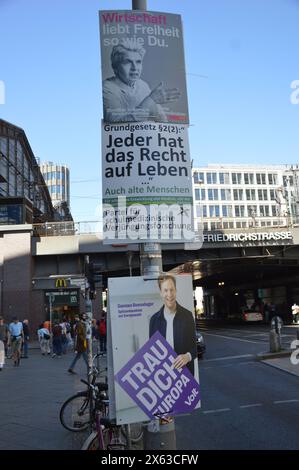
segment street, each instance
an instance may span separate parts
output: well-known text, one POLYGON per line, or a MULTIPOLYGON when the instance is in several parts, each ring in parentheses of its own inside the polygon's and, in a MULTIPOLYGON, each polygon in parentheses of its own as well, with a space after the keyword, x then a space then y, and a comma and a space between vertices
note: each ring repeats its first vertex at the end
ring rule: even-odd
MULTIPOLYGON (((180 417, 176 418, 176 427, 178 448, 191 450, 218 449, 248 449, 252 450, 269 449, 298 449, 298 428, 297 417, 299 413, 299 377, 269 366, 256 360, 256 353, 269 351, 269 328, 264 325, 245 325, 209 327, 201 325, 207 348, 206 356, 199 364, 202 398, 202 408, 191 416, 180 417)), ((289 348, 291 340, 296 338, 296 328, 288 326, 283 328, 282 334, 283 346, 289 348)))
MULTIPOLYGON (((189 416, 176 417, 177 450, 263 449, 298 449, 299 377, 256 360, 256 355, 269 349, 268 338, 270 329, 263 325, 227 325, 209 326, 201 323, 201 329, 206 342, 207 350, 203 359, 199 361, 199 371, 201 384, 202 408, 189 416)), ((80 377, 84 377, 84 364, 79 361, 77 370, 79 374, 72 376, 66 372, 72 356, 72 352, 60 359, 42 356, 38 349, 31 349, 29 360, 22 360, 19 368, 13 368, 10 359, 0 375, 0 398, 2 405, 0 435, 0 449, 63 450, 80 449, 83 437, 80 433, 73 434, 64 429, 59 422, 59 409, 65 399, 84 386, 80 382, 80 377)), ((288 326, 283 328, 282 337, 284 346, 289 347, 291 342, 296 336, 296 328, 288 326)))

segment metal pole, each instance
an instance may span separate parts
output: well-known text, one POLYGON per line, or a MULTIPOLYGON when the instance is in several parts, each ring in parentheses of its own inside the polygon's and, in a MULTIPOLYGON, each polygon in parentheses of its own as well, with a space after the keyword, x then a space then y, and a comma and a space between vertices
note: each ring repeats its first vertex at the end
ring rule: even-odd
MULTIPOLYGON (((93 355, 92 352, 92 330, 91 326, 92 322, 92 302, 90 298, 90 287, 87 278, 85 277, 85 312, 87 316, 87 319, 85 323, 86 327, 87 352, 88 363, 87 378, 89 384, 93 383, 92 382, 92 365, 93 367, 92 360, 93 355)), ((85 276, 87 272, 89 261, 89 257, 87 254, 84 259, 84 268, 85 276)), ((93 410, 93 402, 91 394, 89 403, 90 409, 90 418, 92 418, 93 410)), ((90 426, 92 429, 92 419, 90 419, 90 426)))
POLYGON ((135 10, 147 10, 147 0, 132 0, 132 9, 135 10))
POLYGON ((52 295, 54 294, 50 293, 49 296, 49 306, 50 324, 50 336, 51 348, 52 354, 54 353, 53 348, 53 338, 52 329, 53 331, 52 324, 52 299, 53 301, 52 295))
MULTIPOLYGON (((162 264, 162 260, 161 243, 145 243, 140 245, 140 265, 141 275, 144 275, 158 278, 159 274, 163 271, 162 264)), ((159 449, 176 450, 176 439, 174 421, 171 423, 162 426, 164 427, 158 430, 161 432, 151 432, 152 427, 150 423, 145 433, 144 442, 145 449, 157 450, 159 449)), ((147 10, 147 0, 132 0, 132 10, 147 10)))

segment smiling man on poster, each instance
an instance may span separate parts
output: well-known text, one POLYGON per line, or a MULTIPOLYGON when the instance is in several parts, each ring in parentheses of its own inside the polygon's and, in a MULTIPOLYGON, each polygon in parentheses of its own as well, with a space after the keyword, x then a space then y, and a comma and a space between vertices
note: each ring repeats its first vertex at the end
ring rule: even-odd
POLYGON ((194 361, 196 358, 196 341, 195 324, 193 314, 178 303, 176 299, 177 294, 176 281, 174 276, 168 274, 159 276, 158 283, 161 297, 164 303, 160 310, 153 315, 150 320, 149 331, 149 338, 158 330, 166 340, 173 348, 178 355, 175 360, 173 366, 178 369, 184 366, 186 366, 194 376, 194 361))

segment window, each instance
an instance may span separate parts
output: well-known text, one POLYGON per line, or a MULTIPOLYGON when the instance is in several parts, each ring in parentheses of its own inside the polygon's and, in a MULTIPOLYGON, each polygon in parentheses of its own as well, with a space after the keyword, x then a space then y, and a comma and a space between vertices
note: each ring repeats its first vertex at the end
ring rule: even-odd
POLYGON ((216 184, 217 182, 217 173, 213 173, 209 172, 207 174, 207 183, 210 184, 216 184))
POLYGON ((202 213, 202 206, 200 205, 196 205, 196 215, 197 217, 201 217, 202 213))
POLYGON ((234 223, 232 222, 223 222, 223 228, 226 229, 230 229, 228 228, 233 229, 234 227, 234 223))
POLYGON ((231 200, 231 190, 229 189, 222 189, 220 190, 221 200, 231 200))
POLYGON ((232 173, 232 183, 235 184, 241 184, 242 182, 242 174, 240 173, 232 173))
POLYGON ((272 215, 273 216, 275 217, 278 216, 278 210, 277 206, 272 205, 271 207, 272 215))
POLYGON ((260 216, 263 217, 269 217, 270 215, 270 207, 267 205, 260 205, 260 216))
POLYGON ((255 200, 256 198, 256 191, 253 189, 246 189, 246 200, 255 200))
POLYGON ((245 206, 243 205, 236 205, 235 208, 235 216, 238 217, 244 217, 245 215, 245 206))
POLYGON ((218 189, 208 189, 208 200, 218 200, 218 189))
POLYGON ((193 176, 194 180, 194 183, 204 183, 204 173, 202 172, 194 172, 193 176))
POLYGON ((268 175, 268 179, 269 185, 277 185, 277 174, 273 174, 269 173, 268 175))
POLYGON ((255 218, 257 215, 257 206, 255 205, 249 205, 247 209, 248 215, 250 217, 255 218))
POLYGON ((244 173, 244 183, 247 184, 254 184, 254 174, 252 173, 244 173))
POLYGON ((256 175, 257 183, 258 185, 262 184, 265 185, 266 183, 266 174, 264 173, 257 173, 256 175))
POLYGON ((205 200, 205 189, 195 189, 195 199, 198 200, 205 200))
POLYGON ((233 217, 233 215, 232 206, 230 205, 223 205, 222 208, 222 216, 225 217, 233 217))
POLYGON ((220 215, 220 209, 219 205, 210 205, 209 208, 209 216, 212 217, 219 217, 220 215))
POLYGON ((276 191, 272 189, 270 189, 270 200, 276 200, 276 191))
POLYGON ((262 200, 263 201, 268 200, 267 191, 266 189, 260 190, 259 188, 258 193, 258 200, 262 200))
POLYGON ((241 189, 235 189, 234 188, 233 193, 234 200, 243 200, 243 190, 241 189))
POLYGON ((294 180, 293 176, 283 176, 283 184, 286 188, 288 185, 293 186, 294 184, 294 180))
POLYGON ((230 180, 229 173, 221 173, 223 172, 219 173, 219 183, 222 184, 230 184, 230 180))

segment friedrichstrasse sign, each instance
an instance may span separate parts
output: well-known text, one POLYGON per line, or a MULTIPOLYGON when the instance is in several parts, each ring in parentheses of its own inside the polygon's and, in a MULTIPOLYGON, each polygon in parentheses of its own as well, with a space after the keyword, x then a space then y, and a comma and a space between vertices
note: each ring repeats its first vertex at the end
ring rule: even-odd
POLYGON ((291 231, 272 231, 270 232, 251 232, 243 233, 245 232, 235 233, 203 233, 203 242, 213 243, 226 242, 248 242, 271 241, 277 241, 292 240, 293 238, 291 231))

